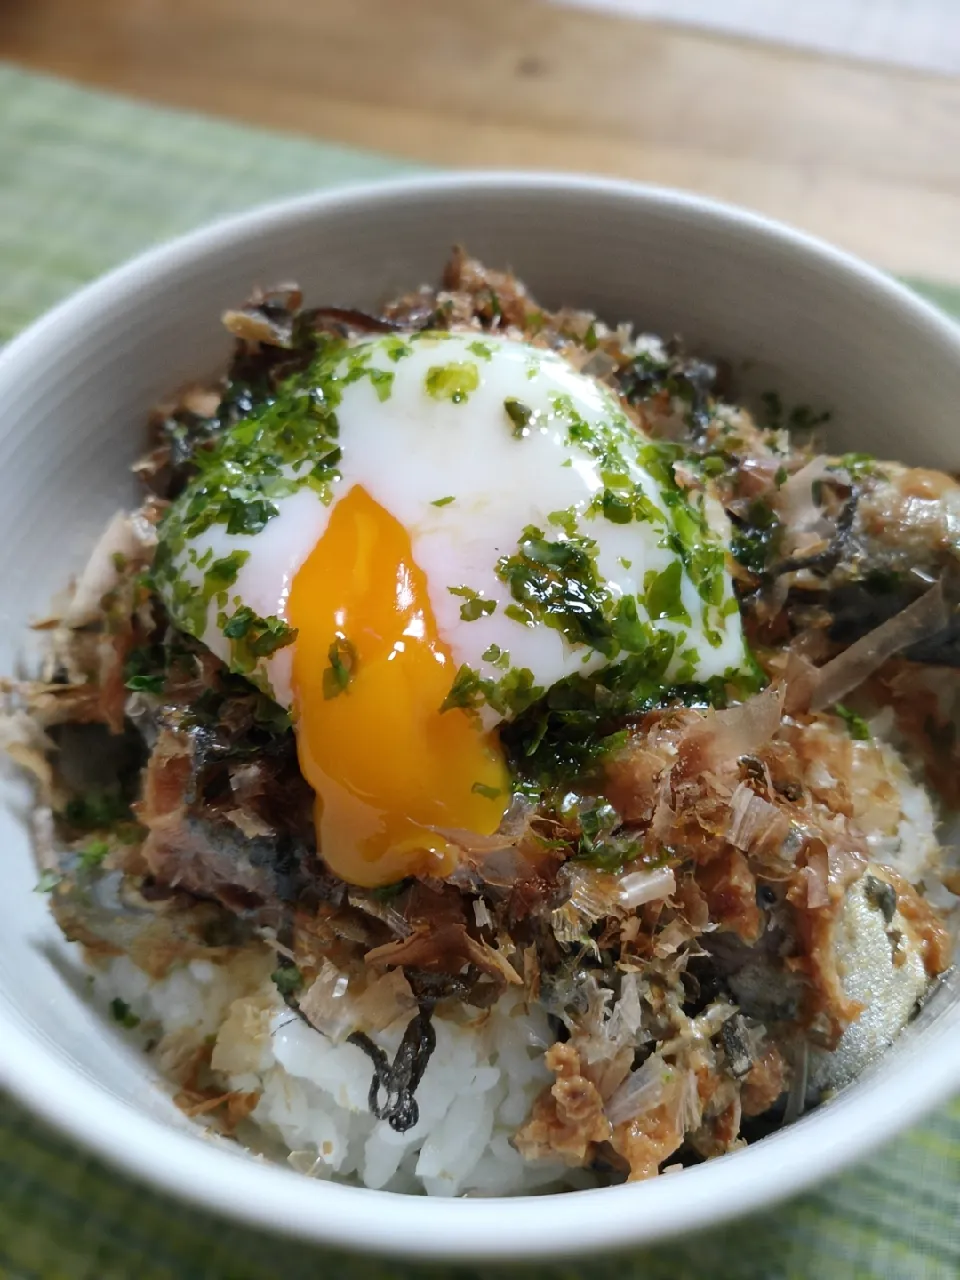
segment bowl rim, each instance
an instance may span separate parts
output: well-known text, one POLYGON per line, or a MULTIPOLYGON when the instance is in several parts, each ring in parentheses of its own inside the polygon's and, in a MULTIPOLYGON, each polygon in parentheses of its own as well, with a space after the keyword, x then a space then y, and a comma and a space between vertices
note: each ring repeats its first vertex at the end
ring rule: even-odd
MULTIPOLYGON (((399 1257, 442 1260, 539 1259, 643 1245, 764 1208, 832 1174, 865 1155, 960 1088, 960 1023, 939 1027, 936 1054, 908 1055, 886 1080, 864 1083, 844 1095, 838 1112, 830 1105, 804 1118, 803 1123, 733 1155, 685 1171, 682 1180, 666 1176, 643 1184, 533 1197, 451 1199, 406 1196, 308 1179, 282 1167, 264 1164, 216 1142, 205 1142, 129 1105, 62 1060, 0 1009, 0 1083, 37 1115, 122 1170, 178 1198, 254 1226, 320 1244, 399 1257), (877 1108, 878 1093, 889 1105, 877 1108)), ((68 333, 123 301, 136 305, 135 294, 145 282, 263 232, 351 206, 369 211, 403 199, 468 192, 579 194, 634 202, 754 234, 789 254, 819 261, 938 342, 952 348, 960 362, 960 326, 884 272, 813 236, 736 206, 664 187, 563 173, 481 170, 358 183, 268 203, 216 221, 146 251, 74 293, 28 327, 0 352, 0 380, 13 384, 68 333)))

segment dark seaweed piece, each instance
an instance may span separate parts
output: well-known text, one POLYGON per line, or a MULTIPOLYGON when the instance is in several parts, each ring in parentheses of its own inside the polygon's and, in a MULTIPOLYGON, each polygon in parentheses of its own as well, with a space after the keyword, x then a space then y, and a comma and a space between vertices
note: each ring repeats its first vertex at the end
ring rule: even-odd
POLYGON ((402 1133, 415 1126, 419 1118, 419 1107, 414 1096, 436 1044, 436 1035, 431 1020, 431 1011, 424 1005, 408 1024, 392 1065, 388 1061, 386 1054, 363 1032, 355 1032, 347 1037, 348 1042, 356 1045, 372 1060, 374 1070, 369 1093, 369 1108, 377 1119, 386 1120, 395 1132, 402 1133), (380 1102, 381 1089, 386 1097, 380 1102))
POLYGON ((776 554, 782 538, 783 530, 781 522, 767 503, 757 500, 751 504, 746 517, 733 516, 733 536, 731 546, 731 554, 742 566, 758 577, 763 577, 771 560, 776 554))
POLYGON ((873 875, 866 875, 864 882, 864 888, 867 899, 882 913, 885 923, 889 925, 893 920, 897 905, 897 894, 892 885, 873 875))
POLYGON ((161 491, 161 496, 173 497, 184 487, 194 456, 198 450, 207 446, 215 437, 221 425, 216 416, 210 418, 199 415, 185 408, 178 408, 158 425, 158 435, 168 448, 170 473, 167 485, 161 491))
POLYGON ((799 803, 803 798, 803 789, 802 784, 794 780, 786 780, 774 784, 776 792, 783 796, 789 803, 799 803))
POLYGON ((431 1009, 443 999, 452 998, 462 1003, 467 1002, 471 992, 471 985, 466 978, 444 973, 436 973, 405 966, 404 973, 421 1010, 431 1009))
POLYGON ((666 358, 659 359, 647 352, 641 352, 630 365, 618 373, 621 393, 629 403, 638 403, 664 392, 684 403, 687 424, 695 434, 707 425, 718 371, 714 365, 694 358, 684 358, 679 352, 678 346, 675 342, 668 345, 666 358))
POLYGON ((772 568, 772 575, 777 576, 787 573, 806 570, 825 577, 836 568, 844 556, 855 518, 860 495, 858 488, 853 488, 843 507, 837 520, 835 532, 828 546, 822 551, 808 557, 790 557, 779 562, 772 568))
POLYGON ((265 299, 261 301, 249 303, 238 310, 224 312, 224 323, 228 330, 243 341, 260 343, 289 350, 294 345, 294 330, 296 314, 285 301, 278 302, 265 299))
POLYGON ((410 326, 388 318, 371 314, 355 308, 331 307, 319 307, 304 311, 301 316, 302 320, 318 329, 328 329, 333 327, 342 332, 355 331, 381 333, 402 332, 408 330, 410 326))
POLYGON ((293 321, 293 331, 289 348, 238 342, 228 371, 222 399, 214 420, 215 431, 234 424, 274 398, 277 388, 292 375, 303 372, 310 364, 316 352, 317 339, 315 330, 307 323, 303 314, 298 314, 293 321))
POLYGON ((746 1023, 742 1014, 736 1013, 721 1026, 721 1038, 727 1057, 730 1073, 737 1079, 743 1079, 751 1070, 753 1063, 746 1023))
POLYGON ((747 780, 755 782, 762 786, 765 782, 766 775, 764 763, 754 755, 746 754, 739 758, 738 763, 747 780))
POLYGON ((757 885, 756 896, 756 903, 762 908, 770 908, 776 905, 779 901, 776 890, 770 885, 761 883, 757 885))

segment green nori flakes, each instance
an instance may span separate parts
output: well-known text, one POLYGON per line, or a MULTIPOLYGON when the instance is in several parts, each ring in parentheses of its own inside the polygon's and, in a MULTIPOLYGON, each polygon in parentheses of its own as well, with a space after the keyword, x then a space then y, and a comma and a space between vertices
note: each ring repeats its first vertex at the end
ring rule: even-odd
POLYGON ((56 872, 47 868, 47 870, 42 871, 35 887, 34 891, 40 893, 50 893, 61 883, 62 877, 56 872))
POLYGON ((292 996, 304 986, 304 978, 299 968, 291 962, 287 962, 280 965, 271 975, 271 979, 282 996, 286 998, 292 996))
POLYGON ((832 709, 834 714, 841 718, 846 725, 851 738, 857 741, 870 741, 872 737, 868 723, 863 717, 841 703, 836 703, 832 709))
POLYGON ((116 1022, 126 1029, 131 1030, 140 1025, 140 1018, 132 1012, 128 1004, 118 997, 111 1000, 109 1008, 112 1016, 116 1022))
POLYGON ((356 666, 357 654, 355 646, 348 640, 342 637, 337 637, 330 646, 328 652, 329 666, 323 671, 322 688, 324 698, 328 700, 346 692, 356 666))

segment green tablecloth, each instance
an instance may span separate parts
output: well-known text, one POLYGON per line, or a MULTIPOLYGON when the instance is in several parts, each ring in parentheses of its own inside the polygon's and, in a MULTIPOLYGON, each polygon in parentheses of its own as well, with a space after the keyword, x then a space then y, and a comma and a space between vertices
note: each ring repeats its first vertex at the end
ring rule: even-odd
MULTIPOLYGON (((145 246, 213 217, 279 195, 397 173, 406 167, 392 159, 136 105, 0 66, 0 338, 7 337, 70 290, 145 246)), ((268 1280, 331 1275, 356 1280, 427 1275, 476 1279, 504 1272, 493 1267, 428 1269, 330 1254, 214 1220, 128 1181, 37 1124, 14 1103, 0 1099, 0 1278, 11 1280, 268 1280)), ((612 1260, 539 1268, 536 1274, 562 1280, 849 1280, 868 1277, 953 1279, 960 1275, 960 1108, 958 1101, 853 1171, 773 1212, 676 1244, 612 1260)), ((960 314, 960 290, 913 282, 931 297, 960 314)))

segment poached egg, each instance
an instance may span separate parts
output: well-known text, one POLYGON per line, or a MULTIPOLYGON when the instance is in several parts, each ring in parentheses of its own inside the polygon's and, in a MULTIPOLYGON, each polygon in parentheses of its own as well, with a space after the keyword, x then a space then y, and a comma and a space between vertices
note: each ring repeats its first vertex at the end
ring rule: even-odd
POLYGON ((731 533, 721 506, 700 488, 684 491, 674 477, 670 448, 645 437, 607 386, 575 369, 562 355, 526 343, 473 332, 432 332, 348 341, 321 336, 311 368, 288 379, 271 401, 223 431, 163 520, 154 577, 173 620, 292 713, 302 773, 315 791, 318 846, 330 869, 350 883, 377 887, 413 875, 447 876, 457 862, 444 828, 491 835, 501 823, 513 789, 497 727, 571 676, 590 675, 656 647, 663 685, 703 681, 742 669, 747 659, 725 557, 731 533))

